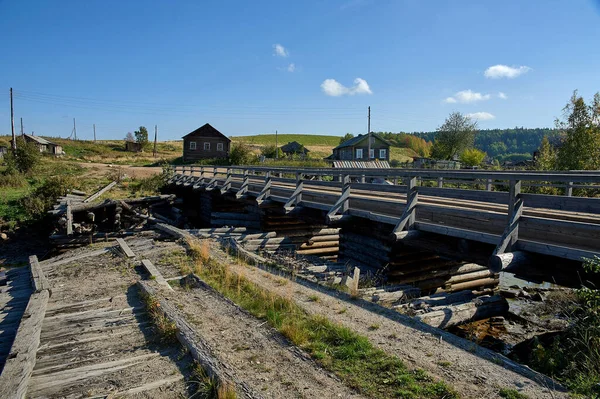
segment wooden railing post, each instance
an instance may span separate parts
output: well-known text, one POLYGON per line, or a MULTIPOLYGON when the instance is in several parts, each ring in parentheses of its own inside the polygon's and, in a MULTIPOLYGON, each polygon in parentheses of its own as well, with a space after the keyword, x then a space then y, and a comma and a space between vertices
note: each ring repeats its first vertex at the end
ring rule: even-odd
POLYGON ((287 214, 294 209, 299 206, 302 200, 303 182, 301 173, 297 171, 296 175, 297 181, 296 189, 288 200, 284 205, 284 208, 287 214))
POLYGON ((441 177, 438 177, 438 188, 443 188, 443 177, 439 176, 441 177))
POLYGON ((249 171, 246 169, 244 169, 243 174, 244 176, 242 184, 240 188, 236 194, 236 198, 241 198, 245 196, 248 190, 249 186, 249 171))
POLYGON ((257 196, 256 200, 259 205, 268 199, 271 195, 271 188, 272 182, 271 173, 272 172, 268 171, 265 174, 265 184, 259 195, 257 196))
POLYGON ((492 191, 492 179, 490 178, 489 177, 486 181, 486 191, 492 191))
POLYGON ((573 182, 571 181, 569 182, 568 182, 566 186, 566 190, 565 192, 566 196, 570 197, 572 196, 573 188, 573 182))
POLYGON ((225 181, 220 191, 222 193, 220 194, 225 194, 227 192, 231 189, 232 171, 232 169, 231 168, 227 168, 227 176, 225 181))
POLYGON ((418 194, 417 177, 406 177, 407 189, 407 195, 406 206, 400 220, 392 232, 392 236, 400 240, 406 236, 404 230, 412 230, 416 219, 416 209, 418 202, 418 194))
POLYGON ((509 180, 508 218, 507 225, 501 238, 490 259, 490 267, 498 271, 503 269, 518 259, 522 260, 525 256, 519 253, 508 254, 517 248, 515 245, 518 240, 519 221, 523 211, 524 205, 521 195, 521 180, 509 180))
POLYGON ((349 201, 351 190, 351 181, 350 176, 346 175, 343 178, 343 185, 341 195, 340 197, 327 213, 326 218, 327 223, 340 220, 343 214, 349 210, 349 201))

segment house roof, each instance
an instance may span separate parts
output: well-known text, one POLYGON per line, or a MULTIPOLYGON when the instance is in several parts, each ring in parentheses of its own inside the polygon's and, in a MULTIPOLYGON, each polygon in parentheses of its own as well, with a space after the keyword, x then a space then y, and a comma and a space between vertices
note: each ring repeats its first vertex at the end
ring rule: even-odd
POLYGON ((213 127, 208 123, 207 123, 202 126, 182 137, 185 139, 189 136, 215 137, 223 138, 231 142, 231 139, 226 136, 213 127))
POLYGON ((310 151, 307 149, 301 144, 295 141, 292 142, 289 142, 281 147, 281 150, 285 153, 295 153, 302 152, 307 153, 310 151))
MULTIPOLYGON (((333 149, 336 149, 355 146, 356 145, 362 141, 367 138, 368 135, 359 134, 359 135, 343 142, 333 149)), ((381 141, 387 145, 391 145, 385 140, 380 137, 376 134, 371 132, 371 136, 381 141)))
POLYGON ((24 134, 25 137, 42 145, 57 145, 41 137, 32 135, 24 134))

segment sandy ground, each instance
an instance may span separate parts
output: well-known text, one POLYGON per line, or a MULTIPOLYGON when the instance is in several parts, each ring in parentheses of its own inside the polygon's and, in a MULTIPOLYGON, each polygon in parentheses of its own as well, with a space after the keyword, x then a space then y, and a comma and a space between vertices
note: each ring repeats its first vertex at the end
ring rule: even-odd
POLYGON ((230 264, 233 271, 240 273, 260 286, 288 298, 293 289, 293 299, 310 314, 322 315, 367 337, 375 345, 386 352, 398 356, 410 367, 423 369, 432 375, 447 382, 465 398, 497 398, 500 387, 515 389, 531 398, 551 398, 568 397, 564 394, 554 391, 500 365, 477 356, 479 349, 476 345, 452 336, 454 343, 447 342, 431 327, 422 328, 413 321, 391 310, 387 311, 373 304, 350 300, 337 296, 330 290, 319 291, 296 282, 290 282, 293 288, 278 283, 279 278, 273 278, 272 274, 252 266, 240 266, 214 244, 211 248, 215 257, 230 264))
POLYGON ((119 165, 106 164, 102 163, 81 162, 77 164, 89 170, 84 175, 105 175, 109 172, 112 172, 119 169, 128 176, 134 178, 145 178, 162 172, 162 167, 145 167, 141 166, 119 165))

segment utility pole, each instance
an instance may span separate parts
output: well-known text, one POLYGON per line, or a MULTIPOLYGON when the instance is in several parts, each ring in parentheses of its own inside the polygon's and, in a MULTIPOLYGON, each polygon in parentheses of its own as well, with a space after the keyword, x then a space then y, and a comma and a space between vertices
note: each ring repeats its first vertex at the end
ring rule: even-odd
POLYGON ((74 127, 73 129, 74 133, 74 140, 77 140, 76 127, 75 117, 74 119, 73 117, 74 127))
POLYGON ((22 137, 24 137, 23 119, 21 118, 20 117, 21 133, 22 137))
POLYGON ((154 144, 153 153, 153 157, 156 158, 157 141, 157 125, 155 125, 155 131, 154 144))
POLYGON ((368 138, 368 159, 372 158, 371 157, 371 130, 370 126, 371 116, 371 109, 369 105, 368 110, 368 138))
POLYGON ((14 119, 13 98, 13 90, 14 89, 10 88, 10 102, 11 122, 12 142, 12 149, 15 154, 16 152, 16 140, 14 126, 14 119))
POLYGON ((96 142, 96 131, 95 124, 93 124, 93 130, 94 138, 94 142, 96 142))
POLYGON ((278 133, 277 129, 275 134, 276 138, 276 159, 278 159, 278 133))

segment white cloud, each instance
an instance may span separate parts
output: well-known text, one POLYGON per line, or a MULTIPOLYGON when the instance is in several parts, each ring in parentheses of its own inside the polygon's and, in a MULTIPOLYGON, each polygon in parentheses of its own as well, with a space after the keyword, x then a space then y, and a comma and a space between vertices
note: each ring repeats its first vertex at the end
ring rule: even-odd
POLYGON ((502 92, 499 92, 498 95, 499 98, 505 100, 508 98, 506 94, 502 92))
POLYGON ((294 63, 290 63, 287 68, 287 71, 290 72, 294 72, 296 68, 296 67, 294 63))
POLYGON ((327 79, 321 84, 321 88, 323 92, 327 95, 332 96, 353 95, 358 94, 373 94, 366 80, 359 78, 355 78, 353 87, 346 87, 334 79, 327 79))
POLYGON ((467 116, 473 119, 479 120, 482 121, 495 119, 495 117, 493 114, 486 112, 477 112, 475 113, 471 113, 467 114, 467 116))
POLYGON ((465 103, 471 103, 481 101, 488 100, 492 97, 488 94, 483 94, 476 92, 471 91, 473 90, 465 90, 456 93, 453 97, 449 97, 444 100, 444 102, 449 103, 458 103, 456 102, 465 103))
POLYGON ((273 46, 275 53, 273 54, 280 57, 284 57, 284 58, 289 56, 289 52, 285 47, 280 44, 274 44, 273 46))
POLYGON ((510 79, 515 78, 532 70, 533 69, 527 66, 511 67, 504 65, 499 64, 490 67, 486 69, 484 73, 485 77, 495 79, 504 78, 508 78, 510 79))

